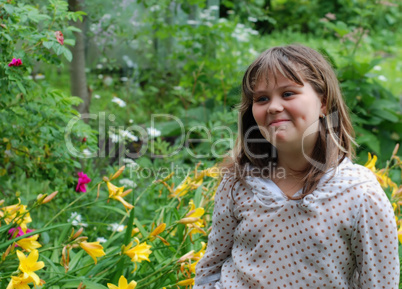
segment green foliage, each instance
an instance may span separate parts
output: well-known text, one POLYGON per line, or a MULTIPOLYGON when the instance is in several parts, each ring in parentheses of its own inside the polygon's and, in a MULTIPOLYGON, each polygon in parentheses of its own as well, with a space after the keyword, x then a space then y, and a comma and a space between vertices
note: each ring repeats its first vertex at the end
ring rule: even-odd
MULTIPOLYGON (((67 2, 59 0, 49 1, 48 5, 41 7, 1 0, 0 5, 0 13, 2 20, 0 30, 0 99, 0 129, 2 133, 0 141, 0 161, 2 165, 0 171, 0 187, 4 194, 8 195, 20 189, 21 185, 16 180, 25 177, 33 181, 51 182, 50 190, 66 191, 66 184, 72 186, 76 181, 75 170, 81 167, 80 163, 71 157, 65 143, 65 127, 70 120, 78 114, 72 107, 79 104, 81 100, 53 87, 39 85, 34 78, 33 68, 39 61, 55 66, 61 66, 63 56, 70 61, 72 57, 71 52, 65 45, 75 43, 70 39, 66 39, 63 45, 56 40, 55 31, 62 31, 66 33, 72 28, 68 26, 68 20, 80 18, 83 13, 72 13, 67 11, 67 2), (8 65, 14 57, 22 60, 22 66, 12 66, 8 65), (12 175, 15 179, 13 183, 7 182, 12 175)), ((85 135, 91 145, 96 144, 96 139, 94 133, 88 125, 78 124, 71 130, 74 146, 78 146, 85 135)))

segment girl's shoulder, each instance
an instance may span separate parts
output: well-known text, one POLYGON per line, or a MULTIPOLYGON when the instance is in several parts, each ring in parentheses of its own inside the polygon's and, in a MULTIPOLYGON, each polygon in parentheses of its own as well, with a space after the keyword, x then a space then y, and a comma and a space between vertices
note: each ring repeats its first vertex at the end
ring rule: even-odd
POLYGON ((317 188, 317 191, 326 192, 335 192, 347 195, 353 197, 353 196, 363 197, 363 198, 372 197, 379 199, 388 200, 375 174, 369 169, 361 165, 353 163, 349 158, 345 158, 334 171, 326 173, 320 182, 317 188))

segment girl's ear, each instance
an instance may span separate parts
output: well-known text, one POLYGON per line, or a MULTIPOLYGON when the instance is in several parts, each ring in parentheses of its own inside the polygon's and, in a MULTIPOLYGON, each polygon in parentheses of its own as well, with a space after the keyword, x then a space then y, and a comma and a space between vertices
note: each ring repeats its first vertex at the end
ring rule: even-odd
POLYGON ((322 112, 325 116, 327 111, 326 108, 326 98, 325 96, 321 96, 321 105, 322 103, 321 108, 321 114, 322 112))

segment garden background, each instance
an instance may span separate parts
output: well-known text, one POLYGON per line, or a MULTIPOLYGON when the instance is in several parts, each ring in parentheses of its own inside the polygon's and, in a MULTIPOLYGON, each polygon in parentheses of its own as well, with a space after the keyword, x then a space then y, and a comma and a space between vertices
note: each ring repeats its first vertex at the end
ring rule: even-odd
POLYGON ((394 207, 399 229, 402 201, 400 152, 396 146, 402 135, 402 27, 402 5, 400 1, 358 0, 192 0, 188 1, 94 0, 0 0, 0 288, 121 288, 192 288, 195 264, 202 257, 210 228, 214 194, 218 181, 216 166, 233 146, 237 128, 236 104, 240 101, 241 75, 259 53, 272 46, 294 43, 306 44, 324 53, 335 68, 353 120, 358 145, 356 161, 370 168, 377 176, 394 207))

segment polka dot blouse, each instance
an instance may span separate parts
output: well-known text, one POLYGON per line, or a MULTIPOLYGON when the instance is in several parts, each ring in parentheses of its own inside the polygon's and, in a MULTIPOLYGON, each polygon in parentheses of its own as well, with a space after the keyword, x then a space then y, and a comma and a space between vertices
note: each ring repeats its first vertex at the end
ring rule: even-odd
POLYGON ((368 289, 382 288, 391 289, 398 288, 399 280, 399 266, 397 229, 392 207, 372 172, 364 167, 352 163, 349 159, 345 159, 334 172, 325 174, 314 192, 300 200, 290 200, 271 180, 248 176, 241 180, 235 180, 229 177, 223 179, 216 193, 212 230, 209 236, 207 251, 196 267, 195 289, 227 289, 231 288, 248 289, 294 288, 349 289, 355 288, 368 289))

